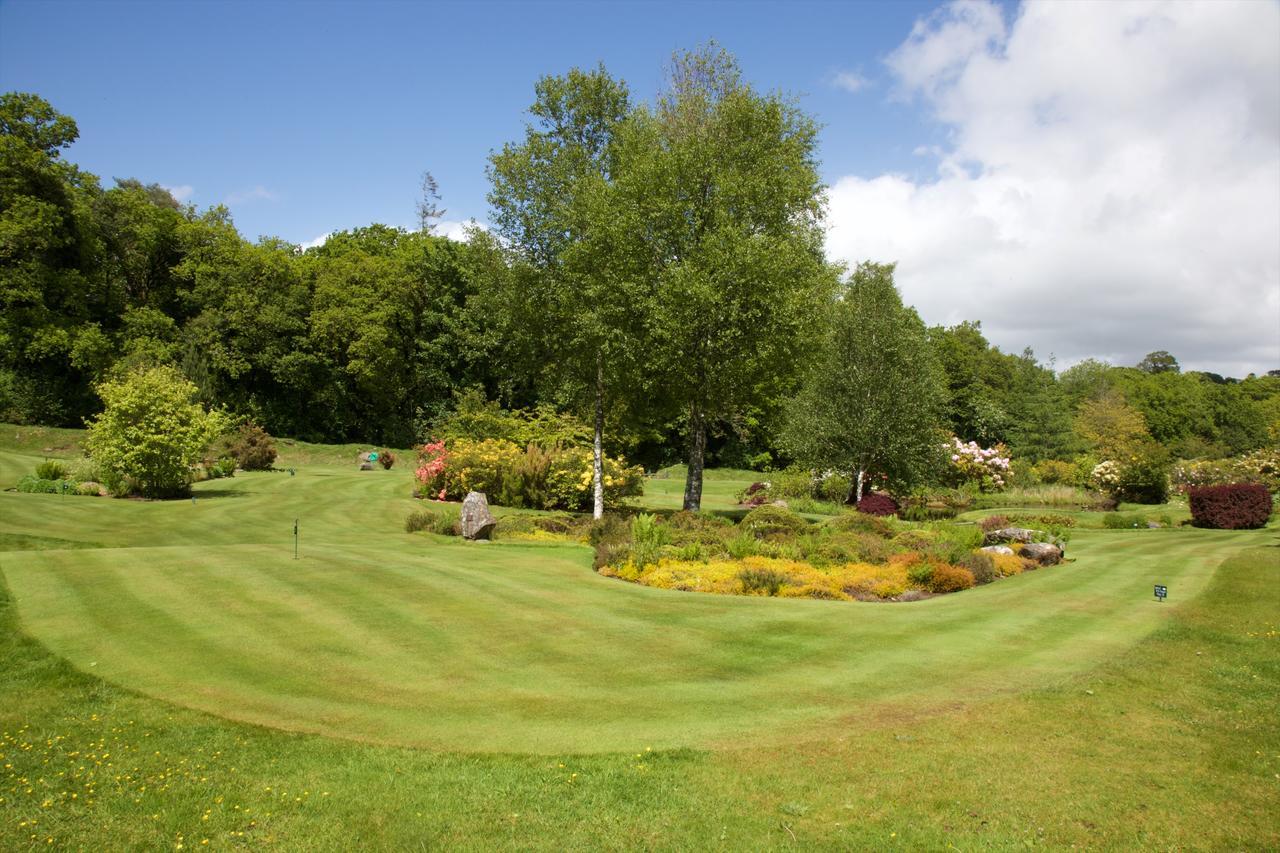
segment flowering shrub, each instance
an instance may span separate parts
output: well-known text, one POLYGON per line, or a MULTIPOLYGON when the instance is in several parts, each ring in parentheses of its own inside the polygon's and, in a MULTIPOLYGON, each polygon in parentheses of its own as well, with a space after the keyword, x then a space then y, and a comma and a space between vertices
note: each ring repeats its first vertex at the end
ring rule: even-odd
POLYGON ((949 444, 945 446, 949 456, 949 468, 950 478, 957 484, 975 483, 983 491, 997 491, 1004 488, 1010 473, 1010 459, 1006 448, 1002 443, 990 448, 982 448, 975 442, 963 442, 957 437, 953 436, 949 444))
POLYGON ((1031 469, 1035 479, 1047 484, 1061 484, 1076 485, 1078 477, 1077 466, 1070 462, 1053 459, 1046 459, 1035 464, 1031 469))
POLYGON ((1234 483, 1261 483, 1273 494, 1280 492, 1280 449, 1270 448, 1258 450, 1229 459, 1182 462, 1172 468, 1170 477, 1173 488, 1180 493, 1186 493, 1193 488, 1234 483))
POLYGON ((1164 451, 1157 447, 1153 446, 1140 449, 1123 461, 1107 460, 1095 465, 1090 478, 1095 486, 1117 500, 1148 504, 1160 504, 1167 500, 1169 488, 1169 467, 1164 451))
MULTIPOLYGON (((592 496, 592 452, 584 448, 560 448, 548 452, 533 444, 522 452, 513 442, 500 439, 455 439, 450 442, 434 441, 421 447, 415 473, 420 497, 461 500, 469 491, 482 491, 496 503, 520 507, 579 510, 590 505, 592 496)), ((643 493, 643 470, 637 466, 627 467, 622 460, 606 457, 604 461, 604 489, 606 504, 615 504, 624 497, 643 493)))
POLYGON ((1263 527, 1269 519, 1273 508, 1272 497, 1266 487, 1260 484, 1229 484, 1191 489, 1189 493, 1190 506, 1194 525, 1201 527, 1224 529, 1250 529, 1263 527))

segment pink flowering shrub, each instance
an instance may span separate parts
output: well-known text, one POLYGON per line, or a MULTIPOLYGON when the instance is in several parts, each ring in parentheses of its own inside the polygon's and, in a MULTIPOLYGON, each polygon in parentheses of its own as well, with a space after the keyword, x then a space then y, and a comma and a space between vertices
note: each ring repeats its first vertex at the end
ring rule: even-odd
POLYGON ((949 456, 949 473, 952 480, 958 485, 974 483, 983 491, 998 491, 1004 488, 1010 473, 1011 461, 1006 447, 1002 443, 990 448, 982 448, 975 442, 963 442, 957 437, 953 437, 945 447, 949 456))
POLYGON ((418 463, 415 470, 415 478, 418 483, 418 493, 425 497, 433 497, 438 500, 444 500, 446 493, 444 478, 447 467, 449 454, 443 440, 433 441, 423 445, 418 452, 418 463))

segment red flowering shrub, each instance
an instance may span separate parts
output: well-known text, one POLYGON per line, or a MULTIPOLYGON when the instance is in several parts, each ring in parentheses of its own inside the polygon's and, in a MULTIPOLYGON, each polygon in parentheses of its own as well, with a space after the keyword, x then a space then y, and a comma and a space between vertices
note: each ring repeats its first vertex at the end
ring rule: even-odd
POLYGON ((1190 509, 1195 526, 1222 529, 1250 529, 1264 527, 1272 512, 1272 498, 1266 486, 1254 483, 1237 483, 1189 489, 1190 509))
POLYGON ((896 514, 900 508, 898 504, 891 496, 881 493, 872 493, 864 495, 855 508, 860 512, 880 516, 886 516, 896 514))

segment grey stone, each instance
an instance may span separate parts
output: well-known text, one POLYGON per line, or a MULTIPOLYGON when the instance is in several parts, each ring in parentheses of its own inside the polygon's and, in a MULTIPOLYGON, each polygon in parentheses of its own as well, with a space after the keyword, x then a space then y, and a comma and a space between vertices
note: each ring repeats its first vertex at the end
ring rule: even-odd
POLYGON ((489 539, 496 524, 496 520, 489 510, 486 494, 472 491, 465 496, 462 506, 460 521, 461 534, 467 540, 485 540, 489 539))
POLYGON ((1030 529, 1013 527, 1008 527, 987 532, 984 538, 985 544, 994 544, 1008 542, 1029 543, 1035 539, 1035 531, 1030 529))
POLYGON ((1020 552, 1021 556, 1034 560, 1042 565, 1054 565, 1060 562, 1063 554, 1062 549, 1055 545, 1048 543, 1028 543, 1023 546, 1020 552))
POLYGON ((993 545, 982 547, 980 550, 988 553, 1006 555, 1013 555, 1014 551, 1009 547, 1005 545, 993 545))
POLYGON ((1164 527, 1161 523, 1154 521, 1148 521, 1146 526, 1150 529, 1158 529, 1164 527))

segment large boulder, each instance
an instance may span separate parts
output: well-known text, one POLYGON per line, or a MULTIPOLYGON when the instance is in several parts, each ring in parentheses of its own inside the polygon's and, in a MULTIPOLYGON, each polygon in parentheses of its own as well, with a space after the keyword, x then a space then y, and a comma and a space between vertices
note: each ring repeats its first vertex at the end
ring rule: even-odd
POLYGON ((462 505, 460 521, 461 535, 467 540, 489 539, 496 524, 496 520, 489 509, 485 493, 471 491, 465 497, 462 505))
POLYGON ((1061 561, 1063 554, 1063 550, 1054 544, 1040 542, 1024 544, 1019 552, 1022 557, 1033 560, 1042 565, 1055 565, 1061 561))
POLYGON ((986 553, 1004 555, 1013 555, 1014 553, 1013 549, 1006 545, 993 545, 982 547, 980 550, 986 553))
POLYGON ((1014 527, 1008 527, 986 532, 983 543, 988 545, 1011 542, 1024 543, 1031 543, 1036 537, 1036 531, 1030 529, 1014 527))

